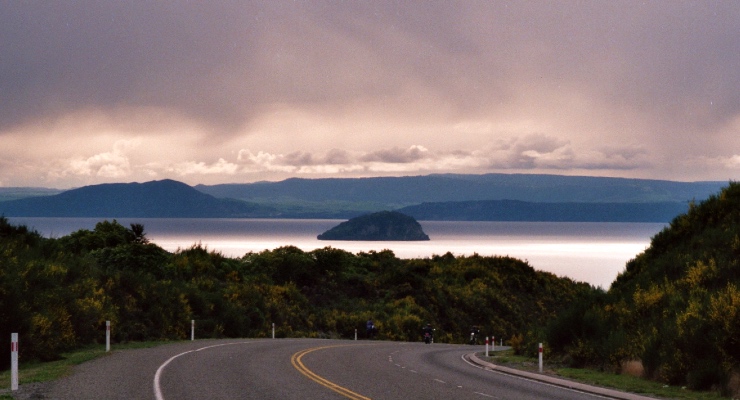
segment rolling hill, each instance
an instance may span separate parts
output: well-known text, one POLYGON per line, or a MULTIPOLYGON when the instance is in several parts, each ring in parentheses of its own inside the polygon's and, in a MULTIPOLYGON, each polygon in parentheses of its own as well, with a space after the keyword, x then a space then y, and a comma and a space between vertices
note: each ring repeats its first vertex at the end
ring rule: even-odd
POLYGON ((162 180, 143 183, 110 184, 94 185, 70 190, 54 195, 36 197, 0 202, 0 214, 10 217, 100 217, 179 218, 186 217, 195 218, 210 217, 214 218, 266 216, 276 212, 271 208, 231 199, 219 199, 196 190, 186 184, 171 180, 162 180))

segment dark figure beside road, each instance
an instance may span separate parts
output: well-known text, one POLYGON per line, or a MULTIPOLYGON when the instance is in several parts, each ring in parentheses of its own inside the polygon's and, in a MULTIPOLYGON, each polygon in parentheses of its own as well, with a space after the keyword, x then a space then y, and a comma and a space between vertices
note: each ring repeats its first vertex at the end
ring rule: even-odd
POLYGON ((480 332, 479 328, 475 325, 471 327, 470 331, 470 335, 469 344, 472 345, 478 344, 477 343, 480 332))
POLYGON ((434 330, 431 325, 431 324, 428 323, 422 330, 423 334, 423 339, 426 344, 430 344, 433 343, 433 334, 434 330))
POLYGON ((366 323, 366 338, 369 339, 374 339, 375 336, 377 332, 377 328, 376 328, 372 319, 369 319, 366 323))

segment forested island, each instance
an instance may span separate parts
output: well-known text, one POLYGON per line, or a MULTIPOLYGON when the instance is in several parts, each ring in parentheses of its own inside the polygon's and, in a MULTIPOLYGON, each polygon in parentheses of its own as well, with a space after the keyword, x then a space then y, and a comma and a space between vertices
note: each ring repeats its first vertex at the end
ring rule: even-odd
POLYGON ((420 224, 414 218, 399 212, 393 211, 383 211, 356 217, 341 223, 316 237, 320 240, 345 240, 368 241, 426 241, 430 240, 429 236, 424 232, 420 224))
MULTIPOLYGON (((695 389, 716 389, 727 395, 738 395, 740 360, 740 184, 733 183, 701 203, 693 204, 652 239, 650 247, 630 261, 608 291, 532 268, 527 262, 508 257, 456 256, 449 253, 421 259, 400 259, 388 250, 353 253, 328 247, 307 252, 290 245, 233 259, 198 245, 171 253, 148 241, 144 227, 138 223, 125 227, 115 221, 100 221, 93 230, 80 230, 61 238, 46 238, 23 226, 15 226, 0 216, 0 339, 18 331, 22 341, 21 353, 24 360, 53 360, 66 350, 103 340, 106 320, 113 321, 113 343, 154 339, 179 340, 188 338, 191 319, 195 319, 197 337, 267 337, 274 322, 278 337, 318 337, 351 338, 369 317, 377 323, 379 340, 417 341, 422 324, 434 324, 439 342, 463 343, 469 326, 478 325, 484 334, 503 338, 519 352, 535 355, 538 341, 546 344, 552 359, 571 366, 595 368, 620 373, 626 363, 639 364, 644 378, 695 389)), ((1 346, 0 363, 8 368, 9 347, 1 346)))

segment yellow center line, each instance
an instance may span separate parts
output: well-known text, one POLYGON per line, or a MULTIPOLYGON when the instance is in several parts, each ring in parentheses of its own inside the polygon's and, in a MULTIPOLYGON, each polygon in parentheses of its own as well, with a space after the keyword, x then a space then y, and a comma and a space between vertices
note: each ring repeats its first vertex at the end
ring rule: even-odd
POLYGON ((359 400, 371 400, 370 398, 363 396, 330 381, 309 370, 303 363, 302 360, 303 356, 315 351, 338 347, 352 346, 354 345, 334 345, 332 346, 327 346, 312 348, 300 351, 294 354, 291 358, 291 363, 297 370, 310 379, 350 399, 359 400))

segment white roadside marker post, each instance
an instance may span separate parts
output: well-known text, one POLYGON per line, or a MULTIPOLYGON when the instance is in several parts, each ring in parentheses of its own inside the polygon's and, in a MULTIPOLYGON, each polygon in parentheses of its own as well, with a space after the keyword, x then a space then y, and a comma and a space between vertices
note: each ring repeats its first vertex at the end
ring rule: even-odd
POLYGON ((492 351, 496 352, 495 351, 495 336, 492 336, 491 345, 492 351))
POLYGON ((543 347, 542 343, 539 343, 539 349, 538 347, 539 357, 539 372, 542 373, 543 371, 543 347))
POLYGON ((191 320, 191 341, 194 341, 195 322, 195 321, 196 320, 191 320))
POLYGON ((486 358, 487 357, 489 357, 489 339, 487 335, 485 338, 486 358))
POLYGON ((106 352, 109 352, 110 350, 110 341, 111 327, 111 323, 108 319, 108 321, 106 321, 106 352))
POLYGON ((358 339, 358 331, 356 328, 354 331, 354 340, 357 341, 358 339))
POLYGON ((18 345, 18 333, 12 333, 11 336, 11 391, 17 391, 19 386, 18 377, 18 354, 19 350, 18 345))
POLYGON ((275 323, 272 323, 272 339, 275 339, 275 323))

